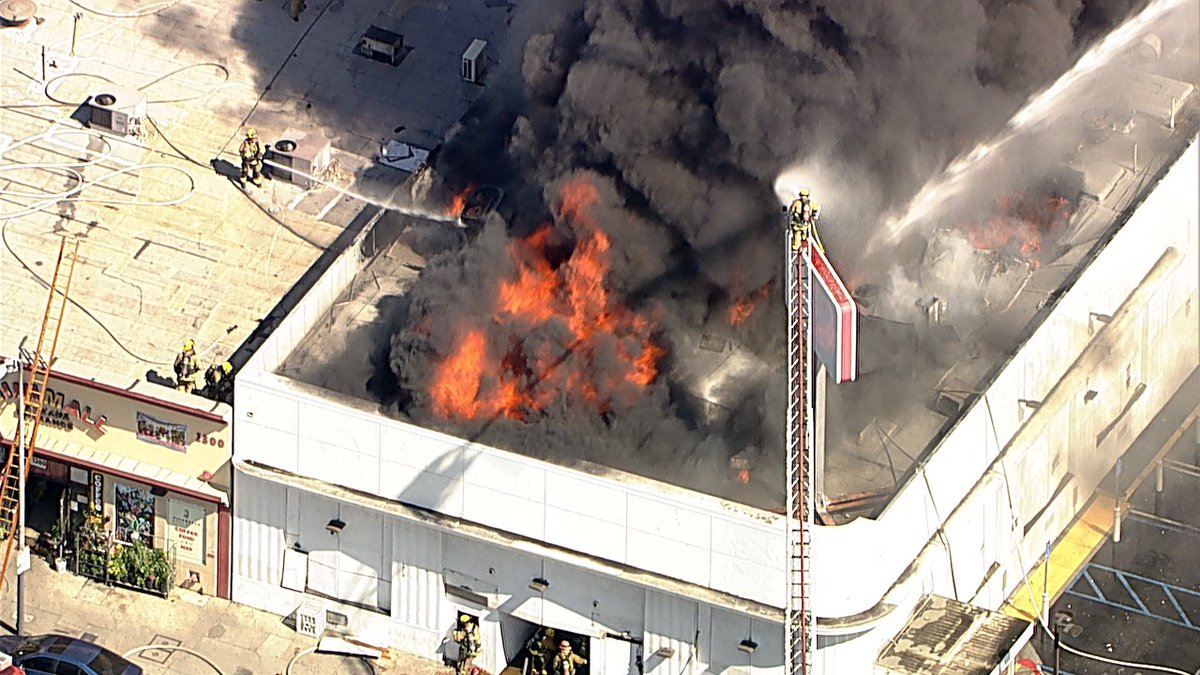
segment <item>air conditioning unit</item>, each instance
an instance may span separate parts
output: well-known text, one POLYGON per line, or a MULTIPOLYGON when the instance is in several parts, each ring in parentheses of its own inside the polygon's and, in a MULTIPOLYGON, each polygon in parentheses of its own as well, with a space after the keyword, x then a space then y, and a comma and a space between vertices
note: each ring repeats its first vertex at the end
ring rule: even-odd
POLYGON ((86 103, 90 113, 89 127, 98 128, 123 136, 136 136, 141 134, 142 124, 146 116, 147 98, 145 94, 136 90, 116 85, 109 85, 89 98, 86 103))
POLYGON ((487 44, 485 40, 475 39, 463 54, 462 61, 461 78, 466 81, 477 84, 482 84, 485 69, 486 59, 483 52, 487 44))
POLYGON ((332 150, 330 141, 319 131, 303 131, 288 129, 265 153, 266 166, 272 178, 287 181, 306 189, 321 186, 322 176, 329 167, 332 159, 332 150))
POLYGON ((372 25, 361 38, 359 49, 361 54, 378 61, 388 63, 394 66, 399 64, 404 54, 404 40, 403 35, 372 25))

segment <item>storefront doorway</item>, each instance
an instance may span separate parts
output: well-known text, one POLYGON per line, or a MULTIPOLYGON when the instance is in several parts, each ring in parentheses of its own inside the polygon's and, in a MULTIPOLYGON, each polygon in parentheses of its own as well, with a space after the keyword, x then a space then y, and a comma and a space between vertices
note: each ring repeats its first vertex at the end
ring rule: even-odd
POLYGON ((589 662, 574 668, 574 675, 590 675, 592 637, 552 626, 540 626, 511 615, 502 613, 500 622, 501 634, 507 666, 501 675, 542 675, 542 669, 548 675, 556 675, 552 668, 555 656, 559 654, 561 642, 566 641, 571 647, 571 652, 589 662))

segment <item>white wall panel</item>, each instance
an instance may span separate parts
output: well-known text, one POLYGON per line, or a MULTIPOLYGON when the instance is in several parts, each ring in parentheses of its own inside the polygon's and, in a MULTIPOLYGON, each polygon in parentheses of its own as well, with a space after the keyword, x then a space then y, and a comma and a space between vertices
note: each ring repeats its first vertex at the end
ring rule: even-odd
POLYGON ((308 438, 301 438, 299 442, 299 459, 296 474, 319 477, 326 482, 369 493, 378 493, 380 486, 379 456, 342 449, 331 448, 308 438), (335 455, 336 461, 330 462, 326 458, 335 455))
POLYGON ((439 630, 443 621, 443 578, 442 534, 438 531, 399 519, 393 519, 393 604, 395 617, 404 623, 432 630, 439 630))
POLYGON ((629 519, 630 529, 655 537, 674 541, 694 547, 705 548, 711 544, 710 523, 711 515, 688 508, 679 504, 635 494, 631 494, 628 499, 628 511, 635 516, 629 519))
POLYGON ((583 515, 591 519, 622 525, 626 522, 627 504, 627 493, 609 482, 602 482, 594 478, 563 472, 555 472, 546 483, 546 502, 549 507, 583 515))
POLYGON ((548 560, 545 564, 545 577, 553 582, 546 594, 548 602, 567 611, 589 618, 593 634, 609 632, 617 634, 626 633, 632 636, 641 636, 644 623, 644 608, 646 591, 641 587, 602 575, 548 560))
POLYGON ((694 654, 694 646, 698 641, 698 607, 696 602, 659 592, 647 591, 644 648, 644 666, 646 675, 677 675, 698 671, 687 669, 694 654), (670 649, 673 653, 668 659, 655 653, 664 648, 670 649))
POLYGON ((544 537, 544 502, 540 499, 528 499, 512 493, 512 484, 507 484, 502 476, 497 476, 495 484, 502 489, 494 489, 480 485, 464 485, 463 505, 463 518, 477 522, 502 523, 506 531, 540 540, 544 537))
POLYGON ((466 448, 463 453, 464 479, 471 486, 485 486, 506 485, 512 491, 524 498, 544 503, 546 484, 546 466, 518 460, 516 456, 507 457, 494 453, 485 452, 477 448, 466 448))
POLYGON ((424 433, 409 425, 401 425, 383 424, 380 430, 380 453, 385 461, 437 474, 450 478, 456 478, 462 475, 462 449, 464 441, 455 442, 448 437, 440 439, 434 435, 424 433))
POLYGON ((680 542, 660 538, 652 534, 630 529, 628 533, 628 564, 645 569, 654 569, 670 577, 703 585, 709 585, 711 557, 705 547, 688 545, 680 542))
POLYGON ((547 509, 545 529, 545 538, 567 548, 610 560, 623 561, 627 559, 626 544, 626 529, 623 524, 597 519, 590 515, 582 515, 575 512, 556 509, 547 509))
POLYGON ((235 487, 238 497, 233 504, 233 531, 232 553, 234 560, 234 575, 269 583, 279 583, 282 577, 282 559, 285 546, 284 529, 286 514, 285 488, 280 485, 260 480, 235 472, 235 487))

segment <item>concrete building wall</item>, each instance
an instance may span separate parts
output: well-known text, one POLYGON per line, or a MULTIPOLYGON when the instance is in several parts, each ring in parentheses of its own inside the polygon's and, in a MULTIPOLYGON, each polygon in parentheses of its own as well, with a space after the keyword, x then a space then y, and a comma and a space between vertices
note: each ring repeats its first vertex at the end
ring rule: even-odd
POLYGON ((235 542, 234 591, 237 601, 288 617, 305 603, 313 603, 347 616, 350 631, 432 658, 454 648, 445 642, 460 611, 479 617, 486 649, 479 665, 498 673, 517 653, 534 626, 546 625, 590 638, 591 671, 599 675, 637 674, 637 658, 642 658, 645 672, 668 674, 714 672, 754 665, 755 672, 770 672, 781 667, 782 626, 648 588, 512 547, 503 547, 371 509, 345 503, 238 471, 234 474, 240 498, 235 504, 234 537, 235 542), (289 582, 285 577, 288 559, 304 559, 302 575, 289 582), (346 525, 339 535, 329 534, 324 524, 338 516, 346 525), (741 639, 752 639, 760 645, 753 655, 737 650, 741 639), (544 593, 529 588, 534 577, 550 582, 544 593))
POLYGON ((456 517, 779 607, 784 601, 783 518, 711 497, 632 477, 627 481, 601 477, 498 450, 381 416, 367 406, 330 400, 327 394, 271 373, 243 371, 237 382, 236 443, 238 460, 255 462, 456 517))

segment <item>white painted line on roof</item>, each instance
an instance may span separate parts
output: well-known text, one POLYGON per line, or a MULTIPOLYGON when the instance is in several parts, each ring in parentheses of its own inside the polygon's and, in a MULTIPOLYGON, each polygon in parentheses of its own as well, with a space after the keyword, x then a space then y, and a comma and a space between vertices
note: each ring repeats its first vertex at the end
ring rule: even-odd
POLYGON ((294 198, 288 203, 287 208, 290 210, 294 210, 297 205, 306 197, 308 196, 308 192, 302 192, 294 198))
POLYGON ((341 198, 342 194, 335 194, 331 200, 324 206, 317 216, 317 220, 323 220, 326 215, 332 210, 341 198))

